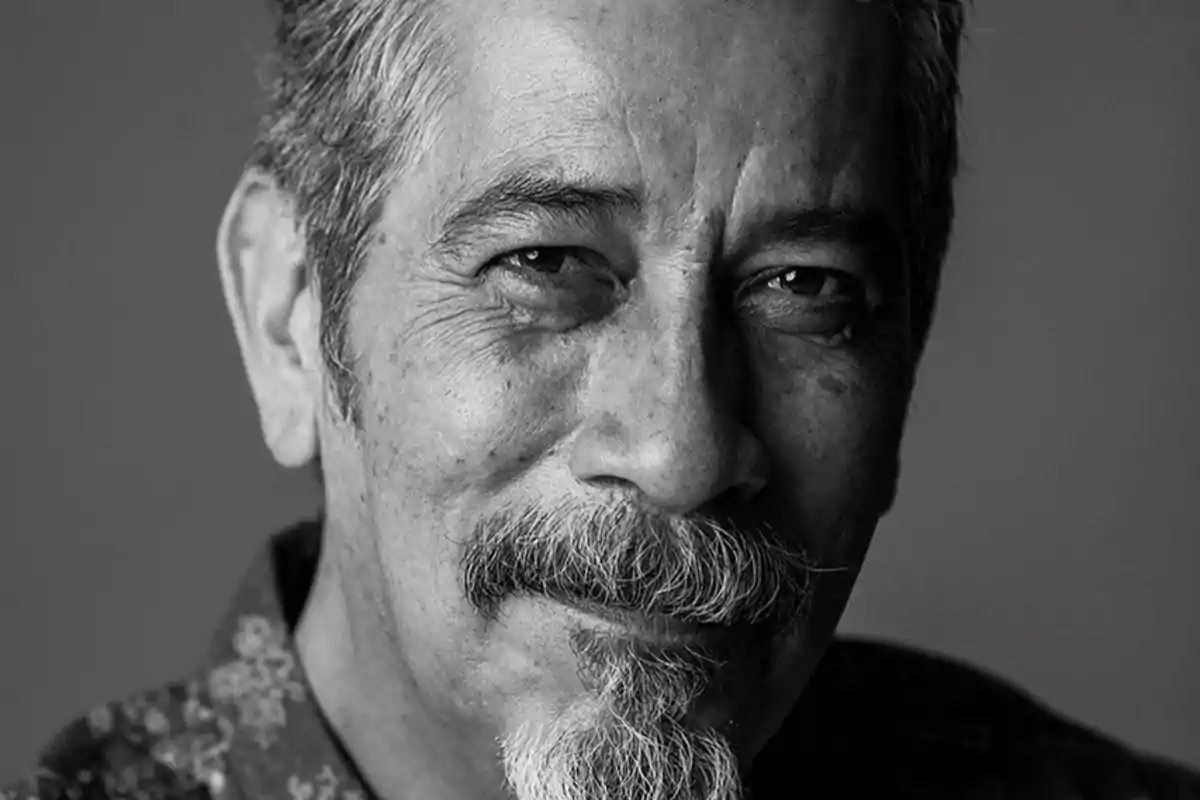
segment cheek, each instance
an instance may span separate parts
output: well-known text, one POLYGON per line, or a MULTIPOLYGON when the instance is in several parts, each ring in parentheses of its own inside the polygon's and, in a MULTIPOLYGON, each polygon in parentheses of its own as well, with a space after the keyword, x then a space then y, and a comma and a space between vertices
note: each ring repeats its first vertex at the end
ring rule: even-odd
POLYGON ((395 341, 382 353, 365 359, 364 439, 379 450, 374 459, 378 479, 403 471, 435 498, 450 498, 464 494, 490 494, 535 463, 569 424, 582 363, 561 345, 513 334, 508 324, 497 320, 462 319, 455 330, 395 341))
POLYGON ((786 362, 781 358, 759 361, 758 423, 760 439, 768 444, 777 476, 776 484, 803 534, 812 546, 827 546, 845 529, 861 527, 863 512, 875 507, 875 499, 892 478, 898 443, 897 411, 905 402, 901 385, 867 363, 849 357, 786 362))

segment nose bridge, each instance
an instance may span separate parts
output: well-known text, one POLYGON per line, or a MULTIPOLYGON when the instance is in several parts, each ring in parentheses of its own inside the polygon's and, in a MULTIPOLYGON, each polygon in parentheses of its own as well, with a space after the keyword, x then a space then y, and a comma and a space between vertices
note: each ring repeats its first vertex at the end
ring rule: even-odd
POLYGON ((641 336, 635 331, 627 334, 625 344, 628 349, 630 372, 627 390, 631 396, 627 424, 644 437, 659 442, 658 446, 676 451, 674 455, 713 456, 724 426, 720 407, 724 399, 716 395, 720 383, 712 372, 721 368, 721 354, 711 350, 716 341, 710 330, 711 323, 705 319, 705 297, 696 302, 690 286, 683 291, 665 290, 646 302, 646 335, 641 336))
POLYGON ((702 269, 686 274, 677 270, 637 279, 641 289, 627 319, 617 327, 595 366, 593 391, 587 419, 574 447, 572 469, 579 480, 615 479, 636 485, 649 502, 667 511, 683 514, 734 488, 742 494, 755 493, 765 482, 765 458, 738 416, 738 393, 742 385, 729 333, 719 330, 720 322, 710 302, 702 269))

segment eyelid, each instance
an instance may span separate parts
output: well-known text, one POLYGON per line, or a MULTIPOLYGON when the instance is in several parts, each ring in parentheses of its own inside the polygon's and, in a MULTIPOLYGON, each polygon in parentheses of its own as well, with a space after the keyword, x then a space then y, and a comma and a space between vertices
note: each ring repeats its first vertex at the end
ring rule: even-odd
POLYGON ((490 220, 476 229, 473 236, 474 243, 481 250, 495 251, 493 258, 512 252, 528 249, 559 247, 587 247, 587 244, 559 244, 555 242, 592 242, 611 239, 613 232, 611 226, 604 220, 585 215, 562 215, 551 210, 537 209, 514 213, 490 220), (504 250, 498 249, 503 244, 504 250))
POLYGON ((780 267, 803 268, 822 267, 856 273, 862 271, 866 256, 857 249, 837 242, 814 242, 810 244, 796 244, 771 248, 757 253, 745 260, 740 267, 743 271, 757 273, 761 270, 780 267))

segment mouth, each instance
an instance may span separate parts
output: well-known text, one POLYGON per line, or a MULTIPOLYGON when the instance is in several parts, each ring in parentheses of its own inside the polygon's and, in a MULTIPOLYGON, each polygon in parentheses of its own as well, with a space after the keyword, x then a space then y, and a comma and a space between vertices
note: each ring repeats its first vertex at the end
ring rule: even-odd
POLYGON ((566 607, 612 631, 656 644, 674 646, 698 645, 702 644, 709 645, 736 635, 734 630, 724 626, 693 623, 663 614, 650 614, 608 606, 584 600, 558 601, 566 607))

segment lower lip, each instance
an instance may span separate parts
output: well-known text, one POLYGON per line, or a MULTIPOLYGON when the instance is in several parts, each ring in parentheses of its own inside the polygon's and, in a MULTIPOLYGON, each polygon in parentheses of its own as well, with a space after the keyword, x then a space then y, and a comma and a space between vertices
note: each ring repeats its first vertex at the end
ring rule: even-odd
POLYGON ((723 629, 716 626, 708 626, 682 622, 676 619, 661 615, 649 615, 598 605, 585 603, 577 604, 572 603, 570 607, 589 617, 600 620, 637 637, 651 641, 672 644, 686 644, 703 640, 707 641, 723 629))

